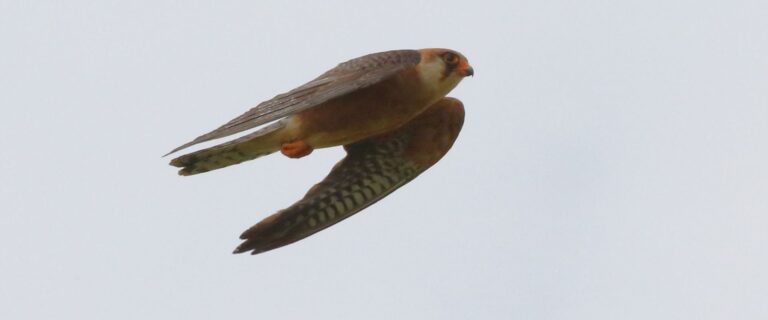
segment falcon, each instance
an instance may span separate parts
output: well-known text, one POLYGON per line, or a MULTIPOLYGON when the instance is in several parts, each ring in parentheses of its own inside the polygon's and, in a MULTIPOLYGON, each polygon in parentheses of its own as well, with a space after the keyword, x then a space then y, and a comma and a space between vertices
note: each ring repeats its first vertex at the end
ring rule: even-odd
POLYGON ((237 139, 175 158, 169 164, 181 168, 178 174, 188 176, 226 167, 279 151, 289 158, 300 158, 310 154, 314 149, 343 145, 348 155, 336 165, 325 179, 315 186, 297 203, 263 220, 242 234, 243 242, 234 253, 250 251, 254 254, 277 248, 304 238, 340 221, 374 203, 414 178, 442 158, 456 139, 463 123, 464 109, 460 100, 445 97, 463 78, 475 74, 464 55, 449 49, 430 48, 418 50, 397 50, 370 54, 342 63, 302 86, 263 102, 218 128, 172 150, 170 154, 196 144, 227 136, 267 124, 258 130, 237 139))

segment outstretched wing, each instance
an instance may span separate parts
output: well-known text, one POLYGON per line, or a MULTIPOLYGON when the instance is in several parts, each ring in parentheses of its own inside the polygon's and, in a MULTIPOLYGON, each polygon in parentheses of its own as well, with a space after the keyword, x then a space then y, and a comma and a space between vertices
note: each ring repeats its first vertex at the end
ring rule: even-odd
POLYGON ((263 102, 241 115, 218 128, 172 150, 169 154, 199 143, 235 134, 284 117, 318 105, 333 98, 339 97, 358 89, 370 86, 387 78, 404 69, 416 66, 420 61, 420 53, 415 50, 397 50, 371 54, 347 61, 328 71, 317 78, 299 87, 263 102))
POLYGON ((235 250, 235 254, 250 251, 255 254, 274 249, 305 238, 342 220, 373 204, 413 179, 430 167, 445 155, 456 139, 463 123, 464 115, 463 107, 460 101, 450 98, 444 98, 413 120, 394 132, 368 139, 346 146, 347 156, 336 165, 325 179, 311 188, 304 198, 289 207, 266 218, 243 233, 241 239, 246 240, 235 250))

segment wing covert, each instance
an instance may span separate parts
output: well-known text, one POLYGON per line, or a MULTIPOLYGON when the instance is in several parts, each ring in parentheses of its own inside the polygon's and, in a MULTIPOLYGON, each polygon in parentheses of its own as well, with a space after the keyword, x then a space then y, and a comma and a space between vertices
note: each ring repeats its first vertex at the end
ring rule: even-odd
POLYGON ((415 119, 396 131, 368 139, 346 146, 347 156, 337 163, 325 179, 311 188, 303 198, 291 206, 268 217, 243 233, 240 238, 245 240, 235 251, 235 253, 250 251, 255 254, 283 246, 304 238, 343 220, 380 200, 415 178, 442 158, 448 151, 455 141, 463 124, 464 114, 463 107, 457 99, 444 98, 415 119))
POLYGON ((331 99, 339 97, 358 89, 370 86, 387 78, 404 69, 416 66, 420 61, 421 57, 419 52, 415 50, 395 50, 366 55, 340 64, 311 81, 286 93, 280 94, 269 100, 265 101, 216 129, 172 150, 169 154, 199 143, 227 136, 253 128, 318 105, 331 99))

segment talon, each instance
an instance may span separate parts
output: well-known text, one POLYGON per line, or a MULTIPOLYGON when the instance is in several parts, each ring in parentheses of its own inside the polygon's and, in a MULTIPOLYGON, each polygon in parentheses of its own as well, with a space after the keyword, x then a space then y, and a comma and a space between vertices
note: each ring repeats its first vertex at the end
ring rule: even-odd
POLYGON ((281 152, 286 156, 290 158, 300 158, 310 154, 314 149, 312 147, 302 140, 296 141, 282 144, 281 148, 281 152))

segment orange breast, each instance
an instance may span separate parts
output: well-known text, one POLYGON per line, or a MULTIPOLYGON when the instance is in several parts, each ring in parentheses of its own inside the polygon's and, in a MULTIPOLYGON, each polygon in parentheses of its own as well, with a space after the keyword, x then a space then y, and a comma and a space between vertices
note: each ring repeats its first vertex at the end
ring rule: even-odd
POLYGON ((427 108, 434 98, 420 86, 420 82, 414 71, 406 71, 380 83, 354 92, 297 114, 298 126, 295 139, 304 140, 314 148, 320 148, 346 144, 398 128, 427 108))

